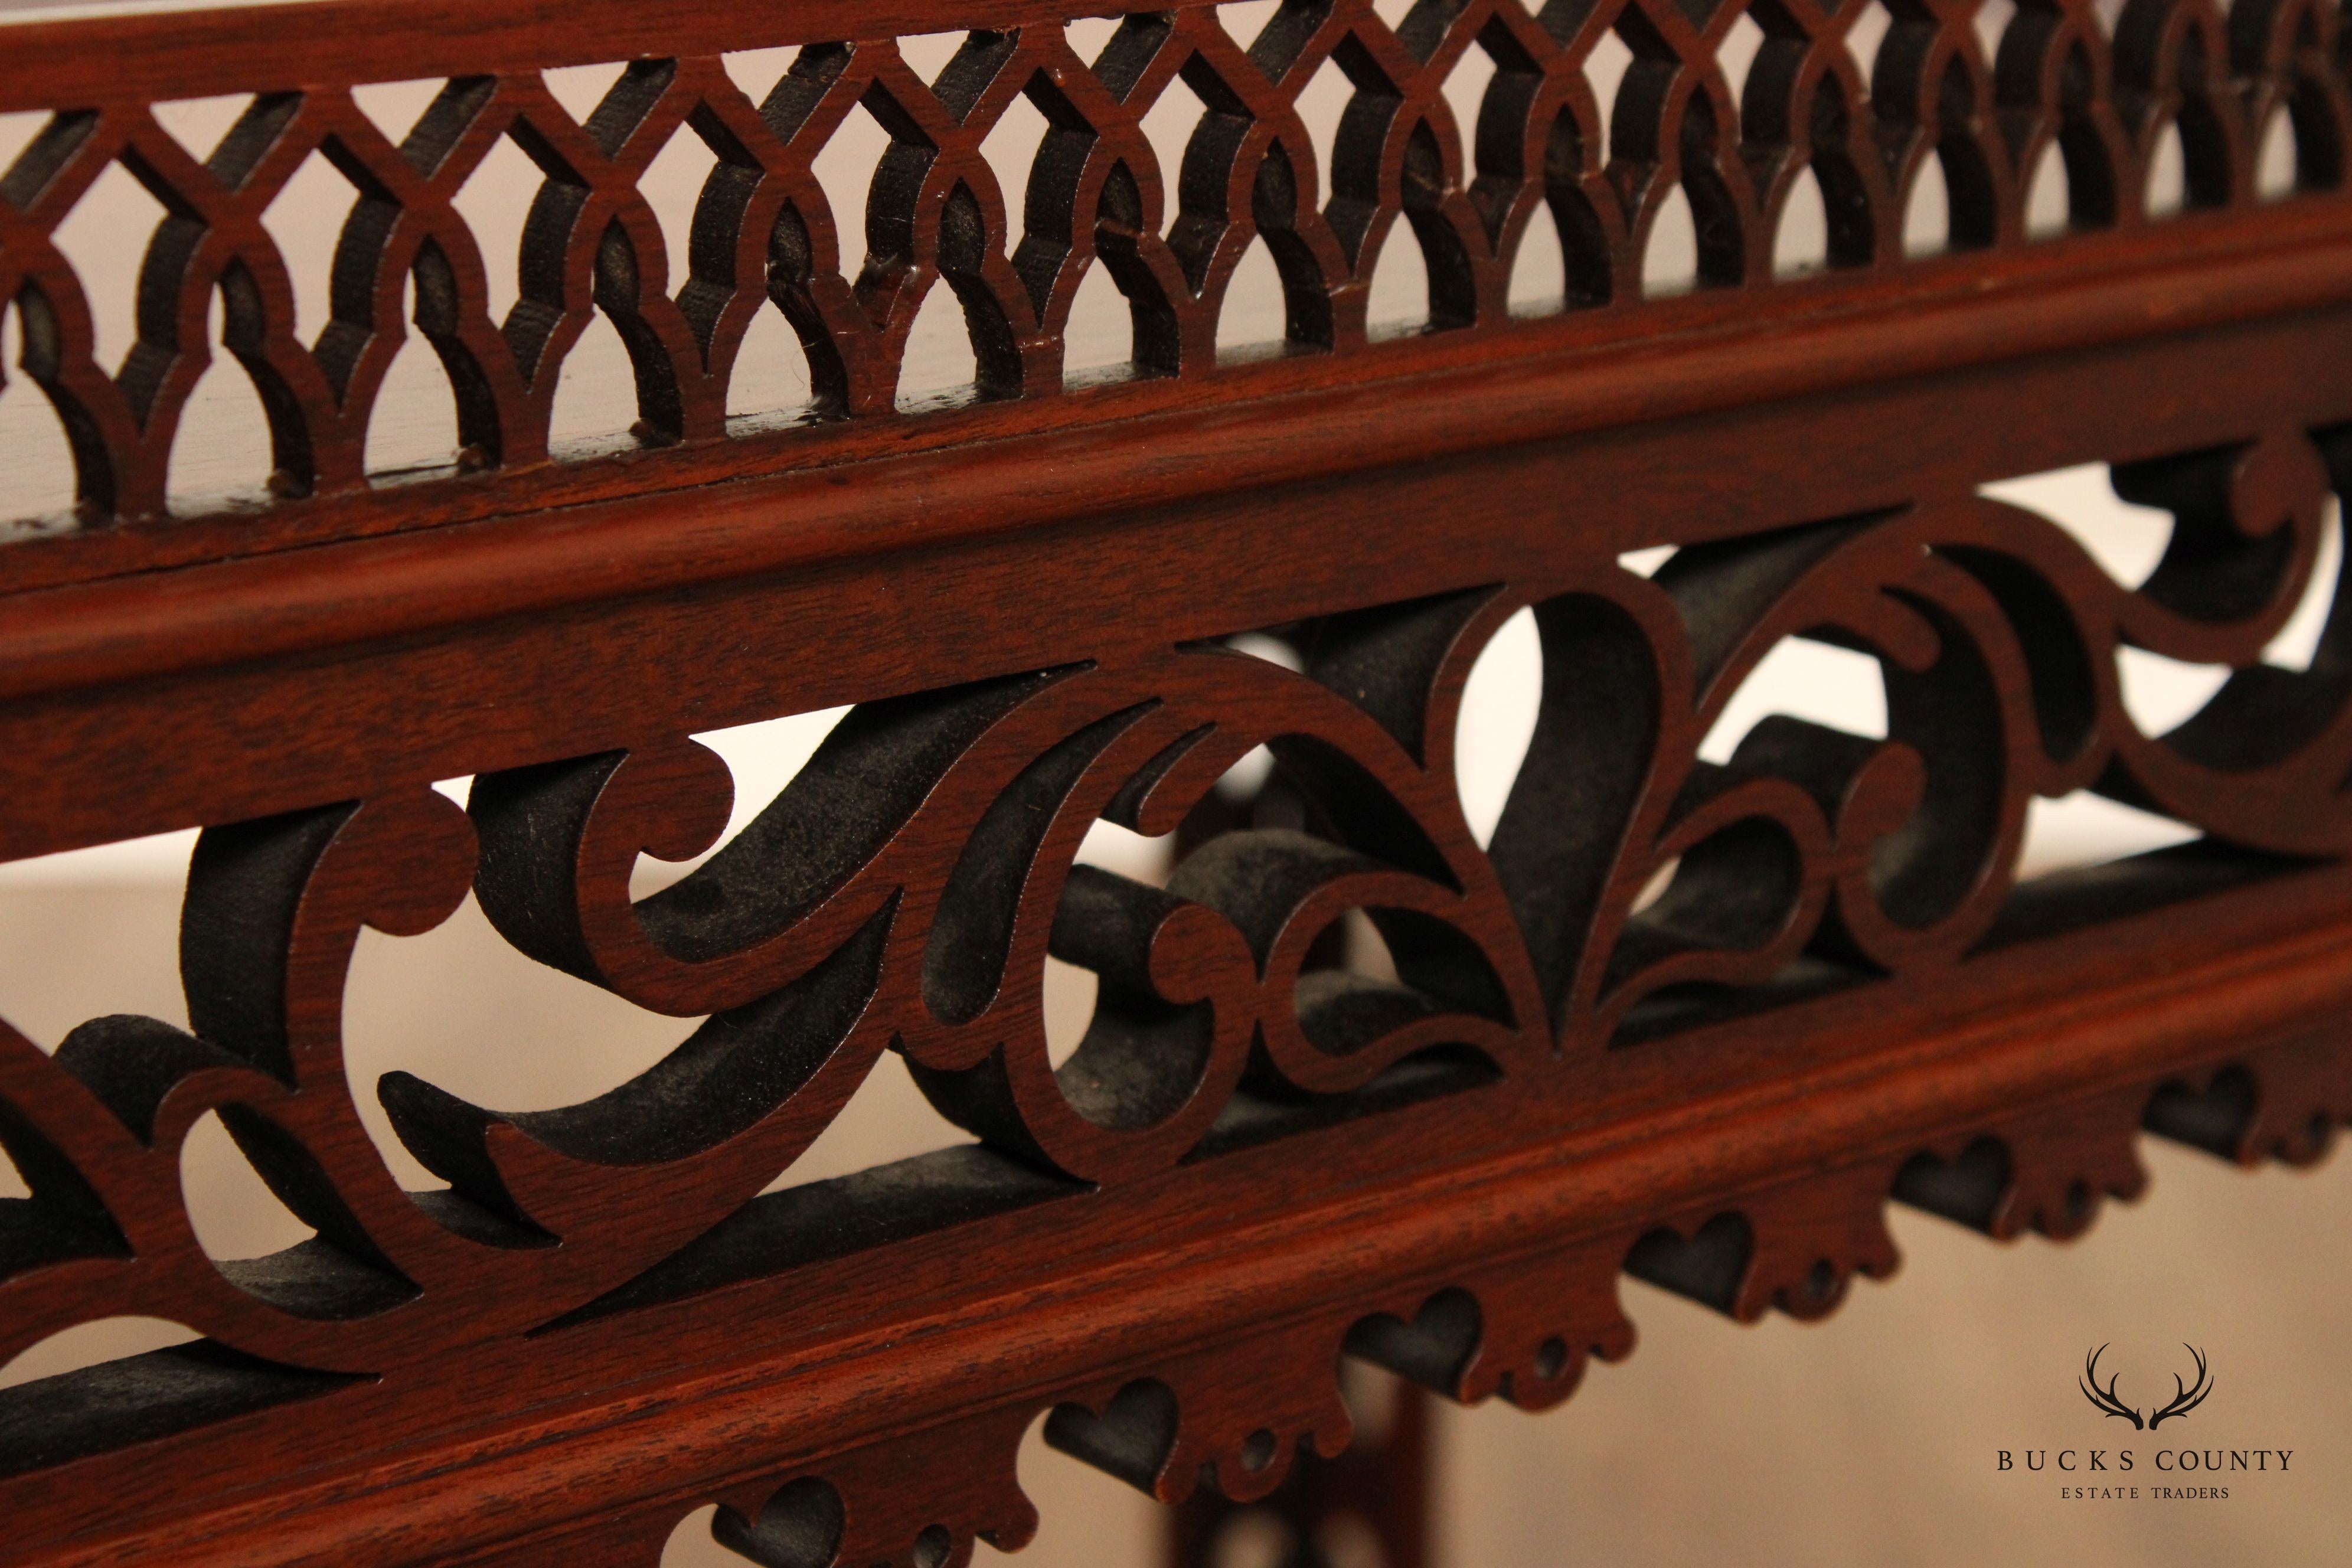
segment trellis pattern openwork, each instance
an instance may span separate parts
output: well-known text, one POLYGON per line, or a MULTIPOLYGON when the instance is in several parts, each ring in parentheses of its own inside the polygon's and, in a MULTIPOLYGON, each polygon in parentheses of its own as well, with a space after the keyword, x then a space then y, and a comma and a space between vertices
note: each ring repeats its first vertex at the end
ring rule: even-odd
POLYGON ((2310 0, 1868 4, 1316 0, 1068 14, 1043 0, 320 1, 0 25, 0 298, 21 351, 6 395, 46 394, 81 501, 0 547, 0 858, 199 828, 178 931, 186 1017, 96 1016, 47 1049, 1 1024, 0 1362, 107 1319, 166 1319, 194 1339, 0 1390, 0 1507, 12 1561, 60 1565, 501 1564, 651 1568, 685 1518, 769 1568, 950 1568, 1034 1528, 1012 1458, 1027 1429, 1161 1499, 1265 1496, 1299 1454, 1348 1442, 1340 1358, 1372 1362, 1453 1397, 1546 1407, 1633 1344, 1626 1272, 1739 1319, 1818 1316, 1895 1266, 1890 1196, 1997 1237, 2070 1237, 2140 1188, 2143 1131, 2240 1162, 2317 1159, 2352 1110, 2352 609, 2324 571, 2352 479, 2352 86, 2335 7, 2310 0), (471 898, 512 950, 692 1032, 638 1077, 560 1110, 478 1103, 422 1068, 359 1080, 343 1014, 361 934, 437 929, 471 898), (272 442, 268 493, 181 508, 169 479, 218 310, 272 442), (1475 666, 1531 620, 1541 655, 1533 732, 1491 834, 1466 811, 1456 736, 1475 666), (965 1142, 850 1174, 781 1185, 891 1052, 965 1142), (213 1118, 309 1239, 257 1258, 208 1253, 182 1184, 191 1131, 213 1118), (2151 572, 2125 582, 2000 481, 2094 463, 2169 537, 2151 572), (1726 717, 1792 640, 1841 648, 1884 692, 1884 729, 1726 717), (2020 869, 2030 814, 2087 791, 2177 826, 2176 847, 2040 877, 2020 869), (392 367, 422 337, 453 391, 460 450, 430 471, 368 471, 392 367), (155 201, 118 365, 74 216, 127 174, 155 201), (590 449, 553 442, 558 382, 602 317, 631 362, 634 429, 590 449), (838 708, 824 744, 739 830, 716 731, 838 708), (322 158, 349 187, 315 335, 272 216, 322 158), (772 310, 800 345, 813 402, 794 418, 744 417, 736 395, 772 310), (908 394, 908 343, 944 289, 968 329, 975 384, 925 403, 908 394), (460 195, 516 148, 531 163, 516 255, 493 254, 460 195), (2137 722, 2125 670, 2150 658, 2211 670, 2211 696, 2176 727, 2137 722), (1281 282, 1283 343, 1236 344, 1236 277, 1261 245, 1281 282), (1111 280, 1123 363, 1069 370, 1080 296, 1111 280), (1092 973, 1091 1021, 1066 1054, 1045 1028, 1048 962, 1092 973), (1414 331, 1372 320, 1375 276, 1408 246, 1426 283, 1414 331), (682 249, 652 171, 677 146, 709 156, 682 249), (1105 822, 1167 846, 1163 876, 1108 870, 1082 848, 1105 822), (1666 288, 1654 259, 1686 207, 1696 286, 1666 288), (1818 266, 1785 265, 1804 190, 1821 194, 1818 266), (216 147, 182 140, 191 101, 229 102, 216 147), (647 892, 644 858, 693 865, 647 892))
MULTIPOLYGON (((2157 203, 2191 211, 2252 205, 2265 136, 2292 134, 2294 189, 2337 189, 2352 121, 2335 6, 2319 0, 1975 3, 1772 3, 1286 0, 1278 6, 1175 5, 1091 28, 1092 58, 1051 22, 971 34, 928 82, 889 37, 806 44, 757 101, 720 56, 635 60, 581 121, 532 70, 454 76, 404 134, 378 126, 342 81, 267 81, 216 147, 191 152, 140 101, 64 105, 0 180, 0 293, 20 314, 23 372, 48 395, 70 443, 81 525, 162 518, 182 406, 212 358, 206 315, 219 295, 224 344, 261 395, 273 454, 267 501, 365 491, 367 437, 387 368, 413 329, 438 353, 457 406, 456 470, 526 470, 548 459, 554 394, 565 356, 600 310, 618 328, 635 371, 635 443, 651 447, 722 441, 740 349, 758 311, 781 310, 805 352, 814 423, 890 415, 910 327, 933 289, 951 289, 968 325, 981 400, 1063 395, 1069 314, 1089 268, 1107 268, 1131 312, 1131 376, 1194 378, 1217 370, 1219 317, 1244 252, 1263 240, 1279 270, 1291 348, 1341 355, 1364 350, 1372 270, 1387 244, 1417 244, 1425 263, 1428 331, 1507 331, 1515 267, 1531 225, 1556 228, 1559 271, 1538 287, 1571 310, 1640 303, 1654 225, 1677 194, 1689 204, 1701 286, 1768 285, 1790 199, 1809 171, 1820 192, 1831 270, 1898 266, 1924 169, 1939 177, 1943 246, 1964 253, 2025 242, 2034 186, 2056 151, 2073 229, 2128 228, 2151 219, 2151 174, 2170 148, 2179 185, 2157 203), (134 344, 120 366, 99 363, 92 300, 54 237, 102 172, 121 163, 164 209, 137 275, 134 344), (296 280, 263 218, 314 153, 355 188, 331 265, 330 320, 311 343, 297 337, 296 280), (514 257, 488 255, 453 201, 504 137, 544 173, 514 257), (673 139, 692 137, 713 156, 683 255, 672 255, 637 183, 673 139), (833 206, 814 169, 855 114, 886 133, 859 212, 833 206), (1024 170, 1002 181, 982 145, 1023 97, 1046 124, 1024 170), (1344 75, 1346 107, 1317 143, 1300 103, 1329 69, 1344 75), (1180 106, 1181 156, 1145 130, 1162 100, 1180 106), (488 274, 510 268, 516 302, 494 317, 488 274)), ((693 470, 653 465, 633 488, 692 482, 693 470)))

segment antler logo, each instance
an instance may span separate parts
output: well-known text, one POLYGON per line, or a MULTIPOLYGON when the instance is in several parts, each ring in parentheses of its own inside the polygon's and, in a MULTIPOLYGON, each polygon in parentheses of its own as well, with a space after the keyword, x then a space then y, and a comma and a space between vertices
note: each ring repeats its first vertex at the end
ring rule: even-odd
POLYGON ((2202 1351, 2183 1342, 2196 1364, 2196 1382, 2185 1385, 2176 1373, 2176 1398, 2144 1420, 2138 1409, 2123 1402, 2117 1392, 2117 1374, 2112 1374, 2103 1387, 2097 1380, 2097 1361, 2108 1347, 2105 1343, 2088 1354, 2080 1387, 2088 1401, 2109 1416, 2128 1419, 2136 1429, 2154 1430, 2164 1419, 2185 1415, 2209 1396, 2213 1385, 2202 1351))

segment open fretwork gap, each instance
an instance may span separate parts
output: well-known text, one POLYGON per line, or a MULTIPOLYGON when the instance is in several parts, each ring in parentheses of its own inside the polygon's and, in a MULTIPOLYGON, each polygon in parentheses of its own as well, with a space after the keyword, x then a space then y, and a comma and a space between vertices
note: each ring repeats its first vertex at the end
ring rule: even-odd
MULTIPOLYGON (((2118 497, 2107 464, 2085 464, 1985 485, 1983 495, 2031 510, 2067 531, 2118 584, 2137 588, 2155 572, 2175 533, 2170 512, 2118 497)), ((2024 881, 2190 843, 2199 834, 2186 825, 2086 788, 2058 799, 2033 799, 2017 874, 2024 881)), ((2191 719, 2218 694, 2231 674, 2228 666, 2189 663, 2126 644, 2116 654, 2123 703, 2132 722, 2144 735, 2160 737, 2191 719)), ((2310 669, 2336 603, 2344 560, 2340 501, 2330 496, 2321 525, 2316 558, 2292 614, 2262 651, 2261 662, 2280 670, 2310 669)))

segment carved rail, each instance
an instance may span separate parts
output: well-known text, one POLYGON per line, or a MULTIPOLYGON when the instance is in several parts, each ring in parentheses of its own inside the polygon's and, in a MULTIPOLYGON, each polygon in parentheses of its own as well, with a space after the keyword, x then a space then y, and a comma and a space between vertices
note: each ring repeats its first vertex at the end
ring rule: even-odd
POLYGON ((2352 205, 2342 192, 2348 77, 2328 5, 2032 5, 1990 30, 1977 5, 1324 4, 1173 6, 1087 23, 1036 4, 462 6, 316 4, 0 26, 0 110, 51 113, 0 183, 0 290, 69 445, 81 505, 0 548, 0 853, 12 858, 198 826, 180 946, 190 1026, 103 1016, 47 1053, 0 1025, 0 1140, 30 1196, 0 1200, 0 1362, 80 1322, 164 1317, 201 1341, 0 1392, 0 1504, 24 1562, 650 1563, 681 1517, 715 1501, 722 1542, 778 1568, 953 1563, 1033 1529, 1011 1462, 1026 1428, 1159 1496, 1264 1494, 1298 1450, 1348 1440, 1335 1368, 1354 1354, 1456 1396, 1548 1405, 1633 1342, 1614 1282, 1626 1270, 1741 1318, 1827 1313, 1855 1275, 1890 1273, 1889 1195, 2000 1237, 2078 1234, 2105 1198, 2137 1194, 2142 1127, 2241 1161, 2315 1159, 2352 1108, 2351 623, 2338 607, 2299 667, 2264 661, 2312 582, 2352 472, 2352 205), (430 930, 471 894, 516 950, 656 1013, 703 1022, 642 1078, 563 1110, 501 1112, 405 1073, 355 1084, 342 1057, 344 977, 359 932, 430 930), (165 479, 215 298, 270 419, 271 495, 176 519, 165 479), (1525 610, 1543 647, 1535 736, 1490 837, 1465 815, 1454 746, 1473 662, 1525 610), (1767 655, 1792 637, 1868 655, 1887 700, 1883 736, 1775 716, 1716 761, 1702 744, 1767 655), (135 348, 110 372, 58 226, 111 163, 167 209, 139 268, 135 348), (887 1050, 973 1144, 770 1194, 887 1050), (2094 460, 2173 530, 2153 574, 2120 584, 2051 519, 1980 493, 1998 479, 2094 460), (209 1258, 179 1192, 182 1140, 209 1112, 314 1238, 268 1258, 209 1258), (641 855, 691 861, 721 836, 735 781, 697 734, 846 702, 856 706, 753 822, 665 891, 632 897, 641 855), (466 449, 437 476, 365 471, 376 387, 412 324, 447 368, 466 449), (2181 847, 2021 882, 2030 806, 2089 789, 2194 829, 2181 847), (313 155, 351 182, 324 331, 307 346, 264 211, 313 155), (562 357, 601 313, 629 346, 638 405, 625 447, 550 448, 562 357), (502 137, 541 168, 503 321, 454 195, 502 137), (814 393, 803 421, 729 421, 737 346, 770 305, 795 329, 814 393), (978 384, 939 406, 900 407, 899 359, 924 295, 949 288, 968 321, 978 384), (2123 701, 2126 649, 2232 672, 2186 724, 2144 734, 2123 701), (1283 279, 1286 348, 1221 352, 1217 318, 1243 253, 1263 240, 1283 279), (1090 381, 1064 374, 1072 301, 1098 261, 1129 312, 1126 365, 1090 381), (881 125, 860 268, 814 167, 853 111, 881 125), (635 184, 665 143, 691 134, 713 157, 680 261, 635 184), (1366 308, 1381 250, 1410 242, 1429 279, 1425 331, 1381 338, 1366 308), (1092 1025, 1066 1061, 1048 1051, 1040 985, 1049 955, 1098 977, 1092 1025), (1698 288, 1644 299, 1652 231, 1676 190, 1694 214, 1698 288), (1827 214, 1821 275, 1776 279, 1773 239, 1807 170, 1827 214), (1045 119, 1016 223, 984 142, 1019 97, 1045 119), (1099 821, 1181 847, 1162 886, 1080 861, 1099 821), (153 105, 228 91, 255 96, 201 162, 153 105), (1514 315, 1518 251, 1538 222, 1559 238, 1557 309, 1514 315), (439 1188, 403 1190, 359 1117, 369 1094, 439 1188), (1905 226, 1930 163, 1946 188, 1943 254, 1907 256, 1905 226), (630 58, 583 123, 540 73, 630 58), (446 77, 397 139, 352 89, 446 77), (1217 784, 1263 746, 1275 770, 1253 813, 1217 820, 1217 784), (2032 191, 2055 146, 2071 233, 2031 238, 2032 191), (1348 83, 1335 136, 1318 147, 1299 105, 1328 63, 1348 83), (1172 168, 1145 123, 1179 81, 1198 100, 1172 168), (2264 200, 2260 149, 2284 117, 2294 191, 2264 200), (2183 213, 2151 212, 2150 174, 2177 134, 2183 213), (927 80, 898 38, 972 26, 927 80), (760 98, 728 52, 788 46, 760 98), (1493 67, 1469 118, 1445 89, 1474 58, 1493 67), (1605 108, 1590 77, 1604 43, 1630 58, 1605 108), (1742 26, 1761 35, 1737 89, 1719 55, 1742 26))

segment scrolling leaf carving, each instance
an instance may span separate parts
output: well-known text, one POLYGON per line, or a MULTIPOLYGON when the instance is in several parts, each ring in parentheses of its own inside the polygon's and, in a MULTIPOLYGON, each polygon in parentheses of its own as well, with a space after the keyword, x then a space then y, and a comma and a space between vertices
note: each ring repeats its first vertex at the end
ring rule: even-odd
MULTIPOLYGON (((1646 577, 1611 559, 1533 563, 1520 578, 1274 626, 1296 669, 1221 640, 1158 646, 866 702, 848 713, 790 784, 723 844, 734 784, 717 755, 680 731, 477 776, 465 809, 420 786, 205 831, 189 877, 181 952, 192 1029, 127 1016, 87 1023, 51 1055, 0 1034, 0 1137, 31 1192, 0 1213, 0 1356, 94 1317, 141 1312, 188 1324, 253 1377, 403 1377, 457 1347, 528 1342, 740 1282, 733 1254, 757 1205, 890 1049, 940 1112, 981 1140, 921 1178, 965 1183, 941 1220, 901 1215, 919 1178, 859 1190, 874 1235, 956 1234, 1048 1197, 1081 1204, 1213 1179, 1218 1160, 1334 1121, 1395 1113, 1445 1130, 1454 1099, 1510 1091, 1573 1117, 1588 1100, 1640 1095, 1645 1057, 1704 1063, 1708 1025, 1874 985, 1960 984, 1978 958, 2167 892, 2211 861, 2255 873, 2341 853, 2352 833, 2336 785, 2352 769, 2341 613, 2305 670, 2261 661, 2315 569, 2337 439, 2289 431, 2117 468, 2117 489, 2177 518, 2171 547, 2144 584, 2121 586, 2047 519, 1982 498, 1941 500, 1685 547, 1646 577), (567 1109, 500 1112, 401 1072, 375 1086, 399 1138, 446 1188, 404 1192, 368 1141, 341 1059, 342 984, 361 927, 413 934, 446 920, 468 890, 517 950, 653 1011, 704 1022, 639 1078, 567 1109), (2014 878, 2029 802, 2086 787, 2200 827, 2207 840, 2120 870, 2122 893, 2085 913, 2014 878), (1474 837, 1456 785, 1455 731, 1472 668, 1500 626, 1526 609, 1542 638, 1543 689, 1532 742, 1488 846, 1474 837), (1875 659, 1888 700, 1883 737, 1770 716, 1715 763, 1704 742, 1770 650, 1792 637, 1829 641, 1875 659), (271 1258, 215 1264, 198 1245, 178 1193, 180 1142, 209 1110, 314 1239, 271 1258), (2168 734, 2142 734, 2124 707, 2116 662, 2126 647, 2233 668, 2204 710, 2168 734), (1180 834, 1242 760, 1264 747, 1296 814, 1202 837, 1180 834), (1098 977, 1092 1026, 1064 1061, 1048 1046, 1041 986, 1049 955, 1098 977), (1081 846, 1099 821, 1183 844, 1162 884, 1086 864, 1081 846), (1326 933, 1359 915, 1380 933, 1393 973, 1332 962, 1326 933), (662 892, 632 896, 637 860, 706 856, 662 892)), ((1751 1321, 1770 1308, 1811 1319, 1896 1262, 1880 1212, 1888 1193, 2000 1237, 2080 1231, 2101 1198, 2138 1193, 2131 1131, 2147 1124, 2231 1158, 2314 1158, 2347 1107, 2330 1052, 2294 1044, 2164 1083, 2045 1107, 1766 1189, 1748 1188, 1404 1288, 1123 1374, 1075 1382, 989 1419, 991 1447, 1049 1406, 1048 1439, 1172 1501, 1205 1479, 1237 1499, 1271 1488, 1301 1442, 1331 1455, 1348 1439, 1330 1371, 1343 1349, 1455 1396, 1547 1406, 1633 1342, 1614 1287, 1621 1268, 1751 1321)), ((899 1512, 814 1456, 722 1500, 720 1536, 762 1563, 901 1550, 899 1512)), ((1026 1537, 1028 1514, 991 1484, 912 1549, 926 1562, 1026 1537)))

